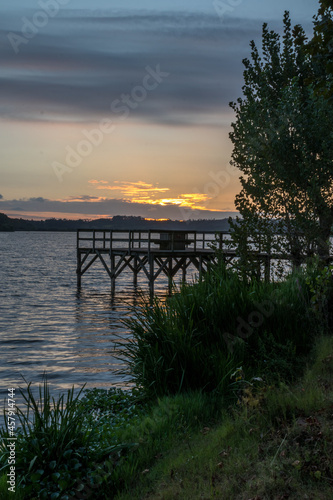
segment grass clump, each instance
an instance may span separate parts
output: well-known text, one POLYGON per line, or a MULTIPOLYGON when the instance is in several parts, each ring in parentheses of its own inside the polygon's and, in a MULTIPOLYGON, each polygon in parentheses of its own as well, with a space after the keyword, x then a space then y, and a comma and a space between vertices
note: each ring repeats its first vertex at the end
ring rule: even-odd
MULTIPOLYGON (((123 401, 117 391, 103 398, 100 391, 87 393, 84 398, 80 400, 83 388, 74 396, 74 387, 56 400, 50 395, 46 377, 43 384, 39 386, 38 397, 35 397, 30 382, 25 391, 20 391, 25 403, 25 410, 17 409, 19 426, 16 432, 16 452, 17 498, 31 498, 67 500, 79 496, 83 498, 88 497, 95 489, 103 494, 112 489, 112 474, 114 469, 121 460, 122 453, 133 445, 124 445, 111 438, 114 434, 112 425, 110 430, 110 415, 119 408, 118 426, 123 425, 124 418, 134 417, 133 401, 130 406, 125 397, 123 401), (99 414, 94 414, 96 403, 104 415, 107 407, 108 426, 99 414)), ((9 450, 6 446, 6 439, 10 436, 7 424, 0 432, 1 445, 0 450, 0 470, 5 476, 8 465, 9 450)), ((113 424, 118 419, 114 415, 113 424)))
POLYGON ((254 377, 259 372, 271 377, 293 378, 303 362, 302 356, 307 355, 312 346, 317 328, 316 318, 310 308, 310 293, 305 273, 301 272, 288 278, 284 283, 247 282, 221 264, 216 267, 212 266, 202 282, 184 286, 166 301, 155 299, 152 305, 148 300, 126 323, 134 335, 123 352, 131 374, 137 385, 151 398, 190 390, 216 391, 228 398, 230 394, 230 374, 239 366, 245 364, 254 377))

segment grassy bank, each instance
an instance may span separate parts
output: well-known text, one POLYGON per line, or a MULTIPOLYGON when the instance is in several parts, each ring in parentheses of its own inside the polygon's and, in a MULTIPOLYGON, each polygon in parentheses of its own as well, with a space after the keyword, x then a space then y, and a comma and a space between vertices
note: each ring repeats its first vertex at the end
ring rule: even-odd
MULTIPOLYGON (((157 457, 142 464, 133 480, 124 491, 116 496, 117 500, 142 499, 208 499, 212 498, 248 500, 252 498, 269 499, 332 499, 333 473, 333 338, 318 339, 314 358, 301 379, 293 385, 281 384, 277 386, 250 386, 242 394, 237 405, 232 408, 221 410, 217 420, 205 417, 196 428, 196 414, 186 421, 187 431, 182 438, 180 433, 174 435, 173 440, 165 447, 161 444, 157 457)), ((161 408, 169 399, 165 399, 160 404, 161 408)), ((158 426, 158 419, 154 419, 154 425, 158 426)))
MULTIPOLYGON (((239 395, 238 404, 225 408, 211 395, 196 393, 164 397, 147 406, 137 405, 119 392, 117 399, 100 391, 89 394, 85 409, 98 410, 101 434, 99 441, 101 447, 111 438, 113 444, 122 442, 133 443, 133 448, 110 455, 104 463, 104 474, 100 474, 99 485, 82 488, 82 494, 70 498, 114 498, 118 500, 141 499, 192 499, 197 498, 248 499, 252 498, 273 499, 289 498, 330 499, 333 482, 333 337, 318 338, 314 354, 302 377, 297 383, 290 385, 283 383, 276 386, 268 386, 259 382, 254 386, 248 385, 239 395), (115 399, 123 406, 112 412, 110 402, 115 399), (113 472, 108 474, 107 463, 113 472)), ((35 498, 29 495, 6 493, 5 481, 3 477, 0 484, 1 498, 35 498)))
MULTIPOLYGON (((47 384, 42 385, 37 399, 29 385, 25 401, 30 414, 18 413, 22 429, 17 431, 16 460, 16 494, 7 491, 8 450, 3 445, 0 452, 0 494, 1 498, 26 499, 40 498, 66 500, 73 498, 130 499, 216 498, 237 499, 328 498, 333 482, 331 430, 333 423, 333 339, 330 335, 331 286, 330 271, 312 269, 294 274, 281 283, 246 282, 222 266, 212 269, 203 282, 185 286, 165 302, 146 303, 128 322, 134 338, 127 347, 128 367, 138 387, 132 392, 92 390, 84 392, 84 397, 74 397, 73 390, 55 400, 50 397, 47 384)), ((1 438, 7 438, 6 430, 1 430, 1 438)))

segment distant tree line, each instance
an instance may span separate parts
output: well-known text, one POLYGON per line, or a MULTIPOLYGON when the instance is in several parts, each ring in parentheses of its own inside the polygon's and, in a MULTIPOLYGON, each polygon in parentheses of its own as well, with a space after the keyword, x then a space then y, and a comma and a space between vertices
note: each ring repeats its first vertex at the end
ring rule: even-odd
POLYGON ((75 231, 78 229, 98 229, 103 230, 118 229, 149 230, 147 229, 194 230, 201 230, 214 231, 223 230, 227 231, 229 227, 228 219, 212 220, 207 220, 203 219, 199 220, 181 221, 165 220, 161 221, 157 220, 147 220, 140 216, 116 216, 107 219, 87 220, 83 219, 75 220, 53 218, 39 221, 11 218, 0 212, 0 231, 75 231))

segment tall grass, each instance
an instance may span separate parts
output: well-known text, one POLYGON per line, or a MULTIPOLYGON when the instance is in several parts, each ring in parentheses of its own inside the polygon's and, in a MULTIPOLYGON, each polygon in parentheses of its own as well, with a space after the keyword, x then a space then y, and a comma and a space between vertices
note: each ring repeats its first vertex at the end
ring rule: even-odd
MULTIPOLYGON (((106 479, 111 482, 113 469, 113 460, 108 457, 126 447, 125 445, 101 445, 98 432, 91 423, 87 427, 86 409, 79 399, 83 388, 75 395, 74 387, 58 398, 51 397, 46 376, 43 383, 39 386, 37 398, 29 382, 25 391, 20 390, 25 403, 25 409, 16 408, 19 426, 16 432, 16 460, 17 488, 24 498, 32 498, 68 500, 92 489, 98 489, 102 482, 106 479)), ((5 414, 5 428, 0 429, 0 473, 7 473, 9 451, 6 445, 6 440, 10 435, 5 414)))
POLYGON ((256 371, 292 377, 296 361, 311 348, 315 332, 315 318, 309 309, 310 295, 303 272, 291 276, 283 283, 246 282, 221 263, 217 266, 212 266, 203 281, 190 285, 186 284, 165 301, 155 298, 153 305, 147 300, 139 310, 135 310, 132 318, 124 321, 134 335, 122 353, 127 357, 128 368, 137 385, 145 390, 149 398, 191 390, 216 391, 227 396, 231 394, 230 376, 240 364, 246 363, 249 375, 257 375, 256 371))

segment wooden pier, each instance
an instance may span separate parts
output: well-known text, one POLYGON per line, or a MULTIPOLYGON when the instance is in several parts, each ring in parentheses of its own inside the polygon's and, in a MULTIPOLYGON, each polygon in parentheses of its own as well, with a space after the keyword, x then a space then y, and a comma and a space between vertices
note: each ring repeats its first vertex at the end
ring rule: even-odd
MULTIPOLYGON (((124 270, 129 269, 133 274, 133 284, 137 285, 138 276, 141 271, 147 278, 151 295, 154 293, 154 283, 161 274, 167 275, 170 291, 175 276, 178 272, 182 272, 182 278, 185 282, 188 268, 192 264, 198 272, 200 279, 207 270, 210 263, 217 261, 217 250, 227 265, 232 265, 234 259, 238 258, 236 249, 231 246, 230 233, 226 231, 196 231, 174 230, 95 230, 82 229, 77 231, 77 286, 81 287, 82 277, 97 260, 101 262, 111 280, 111 290, 115 289, 116 280, 124 270)), ((263 252, 260 234, 258 234, 258 238, 251 242, 251 252, 256 264, 258 277, 263 278, 267 281, 271 280, 272 261, 288 261, 295 266, 291 255, 285 254, 277 254, 273 251, 263 252)), ((303 263, 306 259, 306 253, 300 257, 303 263)))
POLYGON ((235 252, 228 250, 225 244, 229 233, 225 231, 216 232, 157 230, 140 231, 128 230, 77 230, 77 285, 81 287, 82 276, 97 260, 101 262, 110 278, 113 291, 117 279, 125 269, 130 269, 133 274, 133 284, 137 284, 138 273, 143 272, 149 282, 150 294, 154 294, 154 283, 163 272, 168 278, 170 288, 177 272, 182 271, 182 278, 185 282, 188 267, 192 264, 197 270, 200 278, 207 270, 209 263, 216 260, 216 248, 223 250, 226 260, 234 258, 235 252))

